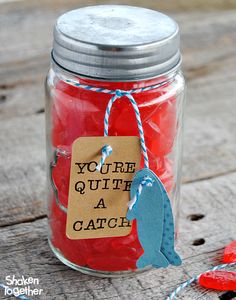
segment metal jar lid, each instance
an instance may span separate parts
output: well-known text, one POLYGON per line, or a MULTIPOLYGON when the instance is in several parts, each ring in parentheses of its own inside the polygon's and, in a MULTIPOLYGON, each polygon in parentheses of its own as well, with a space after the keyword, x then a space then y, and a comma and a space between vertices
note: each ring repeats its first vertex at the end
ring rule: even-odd
POLYGON ((139 7, 135 7, 123 5, 99 5, 86 7, 67 12, 58 19, 54 29, 54 41, 52 55, 55 62, 64 68, 74 73, 86 76, 97 78, 117 81, 132 80, 150 78, 167 73, 178 68, 181 58, 179 48, 179 29, 177 23, 169 17, 156 11, 139 7))

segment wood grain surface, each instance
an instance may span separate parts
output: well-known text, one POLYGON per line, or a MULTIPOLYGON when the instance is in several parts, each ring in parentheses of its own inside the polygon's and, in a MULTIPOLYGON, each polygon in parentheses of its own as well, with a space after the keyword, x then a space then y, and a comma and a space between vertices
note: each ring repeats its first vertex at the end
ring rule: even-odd
MULTIPOLYGON (((50 251, 47 240, 45 188, 46 176, 44 125, 44 80, 49 64, 53 25, 58 15, 72 8, 95 3, 105 3, 101 1, 36 1, 0 2, 0 141, 1 148, 0 163, 0 281, 4 283, 6 275, 12 274, 39 277, 40 285, 44 290, 43 296, 34 298, 46 300, 57 299, 111 299, 128 300, 151 299, 164 300, 167 296, 178 284, 220 262, 224 245, 236 238, 236 204, 236 83, 236 1, 128 1, 119 1, 115 2, 144 6, 159 9, 169 14, 179 22, 182 35, 183 66, 188 85, 184 148, 182 199, 180 233, 177 248, 184 258, 183 266, 162 271, 156 270, 130 278, 116 279, 101 279, 87 276, 71 270, 58 261, 50 251)), ((194 286, 181 293, 177 299, 191 300, 198 299, 234 299, 220 293, 210 292, 194 286)), ((0 289, 0 299, 6 298, 0 289)))

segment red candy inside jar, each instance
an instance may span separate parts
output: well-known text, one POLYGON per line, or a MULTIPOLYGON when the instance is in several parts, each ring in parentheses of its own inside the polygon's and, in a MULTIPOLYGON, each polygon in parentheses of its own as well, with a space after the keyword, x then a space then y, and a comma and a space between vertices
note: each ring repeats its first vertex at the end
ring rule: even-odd
MULTIPOLYGON (((127 53, 127 64, 124 64, 126 58, 125 54, 115 50, 98 49, 92 51, 98 51, 94 69, 89 68, 85 71, 86 65, 78 61, 78 71, 68 66, 73 57, 63 57, 67 52, 59 56, 62 47, 66 48, 69 42, 68 33, 58 35, 57 28, 62 32, 67 29, 63 25, 67 19, 68 26, 75 26, 72 21, 77 18, 85 18, 94 9, 86 8, 70 12, 61 17, 63 22, 57 21, 53 55, 53 63, 47 78, 46 90, 47 98, 46 110, 47 120, 47 144, 48 164, 52 166, 53 158, 56 150, 57 156, 50 174, 54 187, 49 183, 49 223, 50 233, 49 237, 50 245, 57 257, 71 267, 87 273, 102 275, 120 274, 124 271, 137 271, 136 260, 142 255, 143 250, 138 238, 136 221, 132 221, 132 228, 130 234, 126 236, 101 238, 93 238, 73 240, 67 237, 66 228, 67 212, 72 150, 72 144, 78 137, 87 137, 104 136, 104 117, 108 103, 112 96, 111 94, 95 91, 70 84, 66 79, 72 79, 82 85, 114 91, 118 89, 125 91, 145 89, 133 94, 140 112, 149 160, 149 167, 160 179, 164 185, 171 199, 174 212, 175 221, 177 223, 179 195, 179 186, 181 163, 181 138, 184 80, 179 68, 179 60, 168 67, 171 68, 167 73, 160 68, 155 71, 156 76, 150 72, 150 62, 145 64, 146 74, 138 74, 140 66, 133 66, 134 70, 128 67, 132 54, 127 53), (119 69, 123 76, 115 71, 108 76, 103 74, 106 68, 115 68, 115 66, 119 69), (105 65, 104 59, 99 60, 100 51, 107 52, 108 57, 105 65), (125 60, 119 66, 116 62, 112 67, 111 54, 114 61, 125 60), (75 75, 77 72, 87 76, 75 75), (132 77, 141 77, 134 80, 132 77), (97 74, 100 67, 100 75, 97 74), (58 42, 61 37, 62 42, 58 42)), ((109 136, 139 136, 136 118, 132 105, 125 96, 118 99, 113 105, 109 121, 109 136)), ((141 8, 134 8, 150 20, 150 12, 162 20, 162 14, 141 8)), ((124 11, 127 18, 131 17, 125 6, 112 6, 117 12, 124 11)), ((166 36, 160 37, 155 37, 160 43, 161 48, 166 36)), ((110 11, 110 5, 104 6, 102 15, 110 11)), ((150 56, 154 54, 144 47, 146 52, 145 56, 150 56)), ((173 21, 165 16, 164 20, 168 23, 173 21)), ((157 58, 153 66, 161 65, 157 58)), ((140 163, 139 169, 144 167, 143 158, 140 163)), ((71 51, 81 51, 74 46, 71 51)), ((142 59, 141 52, 136 55, 142 59)), ((94 18, 96 24, 97 13, 94 18)), ((71 39, 75 43, 73 35, 71 39)), ((135 45, 136 41, 130 41, 135 45)), ((134 21, 139 23, 138 18, 134 21)), ((172 34, 166 32, 167 36, 172 34)), ((94 11, 98 10, 95 6, 94 11)), ((151 45, 153 41, 149 41, 151 45)))

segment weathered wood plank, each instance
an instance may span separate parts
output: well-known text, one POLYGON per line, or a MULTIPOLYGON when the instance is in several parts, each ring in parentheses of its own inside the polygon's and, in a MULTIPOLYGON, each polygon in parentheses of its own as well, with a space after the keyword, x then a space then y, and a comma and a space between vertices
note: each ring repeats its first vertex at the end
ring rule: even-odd
POLYGON ((224 81, 219 83, 220 79, 209 76, 206 79, 202 78, 189 85, 187 97, 188 99, 185 116, 186 116, 184 143, 183 182, 198 180, 205 178, 217 176, 226 173, 231 172, 236 170, 236 159, 235 154, 236 138, 234 131, 236 119, 235 120, 236 103, 233 96, 235 93, 235 85, 234 80, 229 78, 224 81))
MULTIPOLYGON (((157 2, 147 0, 145 2, 145 6, 153 9, 177 11, 180 12, 185 11, 202 10, 206 10, 210 11, 215 10, 228 10, 236 8, 236 4, 234 0, 199 0, 189 1, 179 0, 173 1, 169 0, 157 2)), ((19 6, 17 2, 20 1, 20 6, 24 9, 33 7, 33 8, 56 9, 60 8, 61 9, 81 6, 99 4, 104 4, 104 1, 98 0, 80 0, 79 3, 75 0, 60 1, 54 0, 41 0, 40 3, 36 0, 1 0, 0 3, 4 10, 14 9, 19 6)), ((144 6, 143 0, 130 0, 128 5, 144 6)), ((127 1, 123 0, 119 0, 115 2, 117 4, 123 4, 127 5, 127 1)), ((105 2, 108 4, 114 4, 113 0, 109 0, 105 2)))
MULTIPOLYGON (((3 88, 0 87, 0 99, 2 96, 2 101, 0 100, 0 116, 1 120, 6 119, 8 123, 9 118, 28 117, 26 116, 39 114, 44 112, 44 96, 43 83, 43 79, 36 83, 38 84, 33 84, 30 82, 24 82, 18 83, 15 87, 13 83, 10 87, 3 85, 3 88)), ((14 120, 11 121, 14 122, 14 120)))
POLYGON ((46 181, 45 158, 44 117, 41 113, 37 115, 24 118, 15 118, 13 123, 11 120, 2 122, 0 140, 1 148, 0 171, 0 190, 1 198, 0 202, 2 207, 0 214, 0 226, 33 219, 45 215, 45 193, 46 181))
MULTIPOLYGON (((183 209, 180 226, 180 235, 177 248, 184 258, 183 268, 171 268, 167 270, 156 270, 130 278, 116 279, 99 279, 76 273, 60 263, 52 254, 47 243, 46 219, 33 222, 6 227, 1 229, 0 236, 0 250, 1 254, 0 269, 0 280, 4 281, 6 275, 12 274, 38 277, 40 281, 40 287, 44 288, 44 296, 37 298, 42 300, 61 299, 93 299, 163 299, 181 282, 207 269, 211 266, 220 263, 223 247, 232 240, 236 238, 234 225, 235 213, 233 209, 236 195, 236 173, 205 181, 187 184, 183 185, 183 209), (197 221, 191 221, 189 215, 203 213, 205 217, 197 221), (194 240, 200 238, 206 239, 204 244, 197 246, 192 245, 194 240)), ((197 288, 190 288, 181 295, 179 299, 199 299, 200 295, 205 299, 214 300, 219 298, 216 293, 197 288)), ((1 290, 0 299, 4 299, 1 290)))

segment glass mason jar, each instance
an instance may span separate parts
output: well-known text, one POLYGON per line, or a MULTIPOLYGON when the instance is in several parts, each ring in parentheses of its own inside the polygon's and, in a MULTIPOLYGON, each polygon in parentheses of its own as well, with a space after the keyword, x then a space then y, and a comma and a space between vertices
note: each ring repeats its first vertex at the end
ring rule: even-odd
MULTIPOLYGON (((171 18, 158 12, 142 8, 118 5, 87 6, 67 13, 59 18, 55 26, 51 66, 46 81, 46 123, 48 178, 48 199, 49 243, 56 256, 67 265, 82 272, 99 276, 120 276, 143 270, 137 270, 136 263, 143 251, 137 235, 136 221, 132 221, 132 230, 128 236, 71 240, 66 234, 66 226, 72 144, 79 137, 103 136, 105 110, 112 95, 101 91, 105 89, 109 91, 121 90, 126 91, 136 90, 133 96, 138 105, 141 117, 149 160, 150 168, 160 179, 164 185, 171 200, 175 224, 175 236, 177 235, 181 168, 182 140, 182 126, 184 95, 184 79, 180 70, 181 58, 179 48, 179 27, 171 18), (93 88, 101 88, 100 92, 93 88), (77 83, 84 86, 76 86, 77 83)), ((140 136, 132 104, 123 96, 113 104, 109 126, 109 136, 140 136)), ((142 159, 140 168, 144 167, 142 159)))

